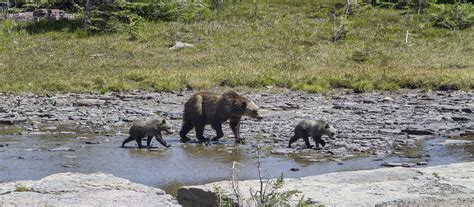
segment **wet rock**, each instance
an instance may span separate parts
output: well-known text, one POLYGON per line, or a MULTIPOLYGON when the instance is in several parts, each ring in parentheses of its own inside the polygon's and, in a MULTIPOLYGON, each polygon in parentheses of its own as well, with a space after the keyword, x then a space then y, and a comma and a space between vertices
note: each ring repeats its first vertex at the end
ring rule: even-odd
POLYGON ((463 112, 467 113, 471 113, 474 111, 470 108, 464 108, 460 110, 463 112))
POLYGON ((0 113, 8 113, 8 112, 5 108, 0 106, 0 113))
POLYGON ((8 144, 0 144, 0 147, 4 147, 8 146, 8 144))
POLYGON ((51 133, 46 132, 38 131, 34 132, 31 132, 27 134, 32 135, 38 136, 50 134, 51 133))
POLYGON ((426 162, 417 162, 416 165, 428 165, 428 163, 426 162))
POLYGON ((86 141, 83 143, 91 145, 94 144, 100 144, 100 142, 96 141, 86 141))
POLYGON ((291 171, 299 171, 301 169, 297 168, 290 168, 291 171))
POLYGON ((25 122, 28 120, 25 118, 0 118, 0 124, 11 125, 20 124, 25 122))
POLYGON ((474 141, 466 140, 459 140, 451 139, 447 139, 442 142, 438 144, 443 145, 461 145, 474 143, 474 141))
POLYGON ((468 117, 456 116, 451 118, 455 121, 462 122, 464 122, 472 120, 468 117))
POLYGON ((296 150, 292 148, 279 148, 271 150, 271 154, 282 155, 287 155, 292 153, 296 150))
POLYGON ((0 183, 0 206, 83 206, 137 206, 137 204, 141 206, 180 206, 176 200, 170 195, 166 194, 163 190, 146 186, 145 185, 133 183, 128 180, 116 177, 110 174, 98 173, 92 174, 68 173, 60 173, 49 176, 37 181, 19 181, 7 183, 0 183), (15 190, 17 186, 24 186, 27 191, 19 192, 15 190))
POLYGON ((389 167, 400 167, 404 164, 402 163, 389 162, 386 162, 382 163, 382 166, 389 167))
POLYGON ((55 148, 48 150, 51 151, 75 151, 73 149, 66 147, 57 147, 59 148, 55 148))
POLYGON ((413 167, 417 164, 413 163, 404 163, 403 162, 402 167, 413 167))
POLYGON ((404 129, 401 131, 410 135, 435 135, 435 134, 432 130, 428 129, 411 128, 406 128, 408 129, 404 129))
POLYGON ((64 131, 59 132, 60 135, 71 135, 76 134, 76 132, 64 131))

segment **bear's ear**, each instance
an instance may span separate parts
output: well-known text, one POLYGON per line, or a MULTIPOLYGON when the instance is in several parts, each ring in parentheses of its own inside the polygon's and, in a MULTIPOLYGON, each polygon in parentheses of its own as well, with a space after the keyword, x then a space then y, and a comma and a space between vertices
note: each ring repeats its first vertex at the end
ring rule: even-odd
POLYGON ((234 102, 235 105, 237 109, 237 111, 243 111, 241 112, 245 111, 245 110, 247 106, 247 102, 245 101, 240 100, 236 99, 234 102))
POLYGON ((164 118, 161 123, 161 125, 165 125, 166 124, 166 120, 164 118))
POLYGON ((330 128, 330 125, 327 123, 326 122, 325 128, 328 129, 330 128))

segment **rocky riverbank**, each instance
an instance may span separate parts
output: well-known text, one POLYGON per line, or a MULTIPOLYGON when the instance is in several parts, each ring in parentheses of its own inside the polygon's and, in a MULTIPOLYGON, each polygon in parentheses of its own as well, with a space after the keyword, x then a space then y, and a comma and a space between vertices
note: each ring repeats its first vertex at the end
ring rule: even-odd
POLYGON ((30 207, 31 206, 180 206, 174 198, 160 189, 154 188, 139 184, 133 183, 125 179, 115 177, 111 174, 97 173, 91 174, 69 173, 54 174, 37 181, 20 181, 5 183, 0 183, 0 206, 30 207))
MULTIPOLYGON (((474 109, 474 97, 472 92, 455 91, 451 92, 436 92, 422 93, 415 91, 405 91, 397 93, 381 93, 347 94, 339 93, 324 95, 290 91, 271 92, 265 91, 256 93, 242 93, 251 98, 261 107, 264 119, 260 121, 244 119, 241 125, 241 136, 248 139, 248 146, 256 146, 258 133, 262 136, 261 142, 272 154, 295 154, 308 161, 339 160, 363 154, 382 156, 395 153, 415 146, 416 140, 428 136, 471 136, 474 132, 474 118, 472 113, 474 109), (338 130, 336 139, 326 139, 328 144, 321 150, 303 149, 303 141, 295 143, 293 149, 286 148, 289 138, 293 133, 294 126, 302 119, 323 119, 333 123, 338 130)), ((119 132, 125 133, 131 121, 159 114, 171 120, 174 131, 179 132, 184 102, 191 96, 192 92, 156 93, 134 92, 136 93, 73 94, 46 95, 42 96, 31 94, 16 95, 10 94, 0 94, 0 124, 15 125, 19 127, 19 134, 39 135, 59 133, 67 134, 77 130, 91 133, 126 136, 119 132)), ((224 129, 226 136, 220 143, 234 149, 232 133, 227 125, 224 129)), ((216 133, 209 128, 204 135, 211 136, 216 133)), ((176 135, 164 139, 180 139, 176 135)))
MULTIPOLYGON (((423 168, 387 168, 372 170, 341 172, 305 177, 297 179, 285 179, 283 186, 277 192, 296 190, 302 192, 291 198, 289 202, 293 204, 298 203, 303 195, 306 203, 311 204, 330 206, 443 206, 470 206, 474 201, 474 162, 470 162, 423 168)), ((199 186, 192 186, 182 187, 178 192, 178 202, 184 206, 218 206, 218 197, 231 199, 231 203, 235 202, 235 193, 228 180, 199 186)), ((258 190, 260 185, 259 180, 238 181, 238 191, 241 198, 240 202, 254 206, 249 192, 258 190)))

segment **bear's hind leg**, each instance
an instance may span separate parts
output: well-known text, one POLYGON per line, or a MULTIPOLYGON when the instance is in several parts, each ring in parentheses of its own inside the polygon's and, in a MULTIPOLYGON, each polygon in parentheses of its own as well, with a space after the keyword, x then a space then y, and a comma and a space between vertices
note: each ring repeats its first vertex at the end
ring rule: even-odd
POLYGON ((288 148, 291 148, 291 144, 298 140, 299 138, 299 137, 296 133, 290 140, 288 146, 288 148))
POLYGON ((129 137, 125 139, 122 143, 122 146, 120 147, 126 147, 124 145, 129 142, 135 139, 136 138, 134 138, 131 136, 129 136, 129 137))
POLYGON ((205 138, 203 134, 204 134, 205 124, 200 124, 200 123, 196 125, 195 124, 195 128, 196 136, 198 140, 198 142, 203 143, 201 142, 206 142, 209 140, 205 138))
POLYGON ((154 136, 148 136, 147 139, 147 148, 150 148, 152 146, 150 145, 153 137, 154 136))
POLYGON ((139 138, 135 138, 136 141, 138 145, 138 148, 143 148, 142 141, 142 137, 137 137, 139 138))
POLYGON ((194 128, 191 122, 187 121, 183 121, 182 130, 181 128, 180 134, 179 132, 181 138, 180 141, 184 143, 190 141, 191 139, 186 135, 194 128))
POLYGON ((217 141, 224 136, 224 134, 222 130, 222 125, 219 123, 215 123, 211 125, 212 127, 216 132, 216 136, 212 138, 212 141, 217 141))

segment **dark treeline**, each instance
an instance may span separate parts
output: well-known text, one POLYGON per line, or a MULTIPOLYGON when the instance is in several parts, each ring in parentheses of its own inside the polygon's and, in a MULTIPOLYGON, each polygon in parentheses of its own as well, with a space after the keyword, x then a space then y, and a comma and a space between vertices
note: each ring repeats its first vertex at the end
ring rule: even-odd
MULTIPOLYGON (((98 4, 123 3, 127 2, 132 3, 151 3, 149 4, 157 3, 176 2, 199 3, 204 3, 216 7, 222 5, 239 3, 250 2, 255 2, 252 0, 89 0, 91 1, 85 0, 8 0, 4 3, 9 2, 10 7, 15 7, 19 8, 27 6, 50 7, 61 7, 67 9, 72 9, 74 4, 84 7, 86 6, 88 2, 93 5, 98 4)), ((375 6, 383 5, 387 4, 400 5, 407 5, 426 4, 430 3, 441 4, 470 3, 474 3, 474 0, 349 0, 354 4, 369 4, 375 6)), ((262 2, 275 2, 273 3, 283 2, 287 3, 292 2, 297 3, 295 2, 315 3, 319 1, 303 0, 259 0, 262 2)), ((331 2, 338 3, 345 3, 345 0, 335 0, 331 2)))

